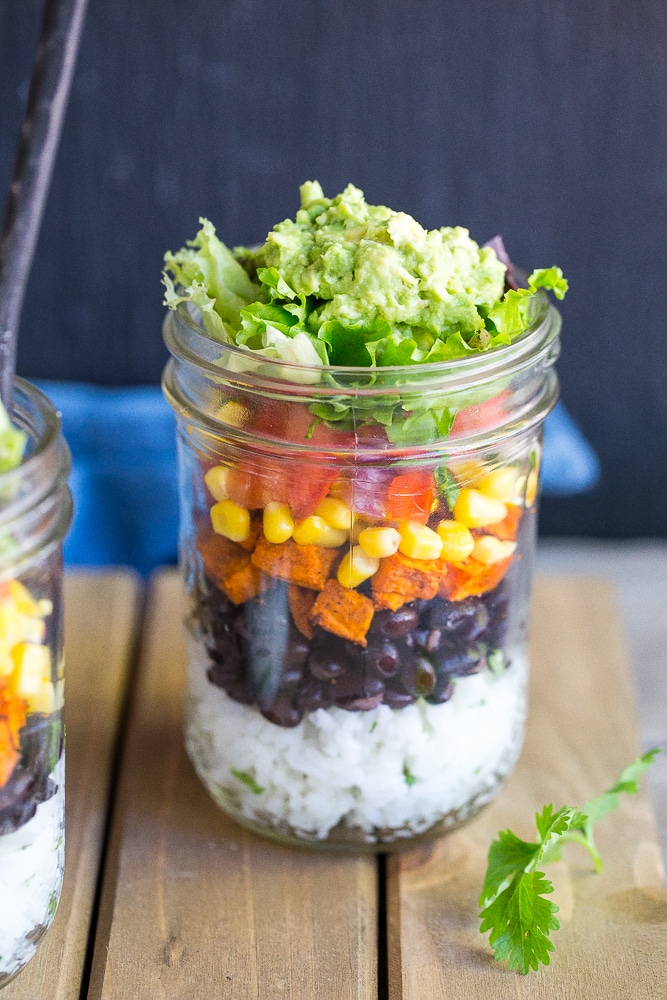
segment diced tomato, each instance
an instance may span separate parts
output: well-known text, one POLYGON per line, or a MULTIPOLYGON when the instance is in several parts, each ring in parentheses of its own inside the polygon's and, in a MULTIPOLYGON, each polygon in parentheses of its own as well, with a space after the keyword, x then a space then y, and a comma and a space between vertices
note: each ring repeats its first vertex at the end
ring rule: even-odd
POLYGON ((391 518, 398 520, 411 520, 425 525, 429 517, 435 494, 435 485, 433 472, 426 470, 416 470, 403 473, 393 478, 388 488, 387 501, 387 515, 391 518))
POLYGON ((510 390, 505 390, 496 396, 484 402, 470 406, 458 411, 454 419, 449 437, 459 437, 482 430, 497 423, 506 411, 506 405, 511 395, 510 390))
POLYGON ((251 510, 264 508, 270 501, 288 503, 295 519, 300 520, 312 513, 326 495, 338 472, 331 464, 313 460, 304 462, 288 461, 277 459, 273 462, 242 463, 239 467, 230 470, 226 485, 229 498, 241 506, 251 510))

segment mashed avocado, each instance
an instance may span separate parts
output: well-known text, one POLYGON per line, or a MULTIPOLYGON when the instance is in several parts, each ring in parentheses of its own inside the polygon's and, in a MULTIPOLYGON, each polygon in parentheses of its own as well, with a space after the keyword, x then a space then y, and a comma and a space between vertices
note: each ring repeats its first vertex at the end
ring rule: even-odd
POLYGON ((353 325, 380 318, 400 330, 426 331, 436 336, 460 330, 466 339, 485 326, 478 309, 479 305, 490 308, 504 293, 505 265, 500 262, 491 248, 480 248, 461 227, 427 231, 409 215, 385 207, 367 205, 362 192, 351 184, 336 198, 326 199, 318 182, 308 182, 301 187, 301 207, 294 220, 285 220, 272 230, 257 257, 276 269, 294 292, 326 301, 318 315, 322 322, 334 320, 353 325))
POLYGON ((288 219, 275 226, 259 249, 230 251, 218 238, 211 223, 205 219, 195 239, 178 253, 165 255, 165 303, 172 308, 187 300, 199 309, 206 329, 213 338, 282 360, 310 365, 363 366, 407 365, 450 360, 506 344, 525 331, 534 319, 533 300, 539 288, 550 288, 561 298, 568 286, 558 267, 534 271, 527 288, 505 291, 505 265, 490 246, 480 247, 463 227, 449 227, 428 231, 409 215, 366 203, 362 191, 350 184, 336 198, 326 198, 318 181, 301 185, 301 205, 294 220, 288 219))

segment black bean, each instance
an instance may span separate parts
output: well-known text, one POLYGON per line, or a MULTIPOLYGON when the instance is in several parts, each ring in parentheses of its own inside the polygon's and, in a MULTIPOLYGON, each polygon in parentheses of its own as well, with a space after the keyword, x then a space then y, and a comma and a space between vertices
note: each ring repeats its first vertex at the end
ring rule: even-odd
POLYGON ((221 665, 231 671, 241 672, 243 667, 243 659, 240 647, 236 641, 226 638, 225 640, 216 642, 215 646, 208 646, 207 651, 212 661, 217 664, 221 665))
POLYGON ((242 680, 241 673, 237 669, 229 667, 223 663, 214 663, 207 669, 207 676, 210 683, 221 688, 226 689, 228 684, 238 682, 242 680))
POLYGON ((405 667, 401 678, 406 688, 417 697, 430 695, 435 686, 437 678, 434 668, 430 661, 425 656, 415 656, 408 661, 405 667))
POLYGON ((342 699, 336 702, 338 705, 348 711, 367 711, 375 708, 382 703, 384 694, 380 693, 373 696, 362 697, 358 698, 342 699))
POLYGON ((256 695, 252 685, 247 679, 238 678, 227 682, 224 686, 224 689, 230 698, 243 704, 250 705, 255 704, 256 700, 256 695))
POLYGON ((483 666, 483 651, 477 644, 454 651, 450 649, 441 650, 436 656, 435 662, 438 674, 447 674, 451 676, 467 676, 479 672, 483 666))
POLYGON ((310 651, 310 643, 302 634, 295 629, 290 631, 285 655, 287 664, 293 669, 299 669, 304 667, 310 651))
POLYGON ((449 676, 445 675, 439 677, 432 692, 426 699, 430 704, 441 704, 447 702, 452 696, 454 692, 454 684, 449 676))
POLYGON ((300 687, 296 698, 298 706, 305 711, 314 711, 320 708, 326 708, 333 704, 333 694, 330 690, 328 685, 324 685, 315 681, 308 681, 300 687))
POLYGON ((376 637, 371 637, 366 653, 366 661, 370 671, 384 678, 394 676, 400 668, 401 658, 397 645, 389 640, 376 637))
POLYGON ((339 703, 341 699, 350 699, 360 697, 366 697, 367 693, 365 689, 364 678, 363 673, 347 671, 349 672, 330 680, 327 686, 333 701, 339 703))
POLYGON ((419 614, 411 605, 406 605, 395 611, 383 609, 376 613, 373 620, 373 631, 381 633, 392 638, 406 635, 414 631, 419 623, 419 614))
POLYGON ((308 661, 308 668, 313 676, 321 680, 330 680, 338 677, 349 671, 355 662, 361 662, 361 648, 320 629, 314 636, 308 661))
POLYGON ((294 705, 291 701, 284 697, 279 696, 275 698, 271 704, 261 710, 263 716, 275 725, 290 728, 297 726, 300 722, 303 716, 302 711, 294 705))
POLYGON ((385 687, 383 700, 384 704, 394 709, 402 709, 413 703, 416 698, 411 694, 405 690, 401 690, 389 687, 385 687))
POLYGON ((343 676, 349 669, 349 663, 322 652, 318 654, 311 654, 308 660, 308 668, 313 677, 320 680, 331 680, 343 676))

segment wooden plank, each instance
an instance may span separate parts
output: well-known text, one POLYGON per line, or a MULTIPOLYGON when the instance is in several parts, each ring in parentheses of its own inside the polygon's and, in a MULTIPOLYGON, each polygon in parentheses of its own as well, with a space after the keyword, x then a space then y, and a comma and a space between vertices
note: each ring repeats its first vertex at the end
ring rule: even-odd
POLYGON ((266 1000, 365 1000, 376 997, 376 878, 373 858, 335 856, 286 848, 256 836, 233 823, 214 805, 196 777, 182 747, 180 702, 183 687, 185 654, 181 618, 181 585, 174 573, 159 575, 152 591, 136 701, 131 718, 101 906, 89 997, 118 1000, 134 997, 175 1000, 262 998, 266 1000))
POLYGON ((477 905, 489 844, 499 830, 509 827, 530 840, 534 813, 546 803, 578 805, 610 784, 624 766, 638 754, 632 685, 612 592, 604 582, 579 578, 537 580, 532 625, 532 678, 528 733, 524 750, 515 773, 496 802, 464 828, 443 839, 433 848, 390 859, 388 868, 389 1000, 521 998, 529 999, 650 1000, 667 997, 667 906, 653 815, 647 793, 625 798, 620 809, 601 824, 596 838, 606 865, 602 874, 593 874, 585 852, 571 845, 565 859, 550 869, 557 889, 552 898, 560 907, 561 928, 554 936, 556 951, 550 966, 522 978, 494 961, 485 939, 478 932, 477 905))
POLYGON ((82 986, 92 912, 98 881, 102 845, 106 828, 113 752, 138 620, 140 584, 135 574, 121 570, 101 573, 79 572, 65 576, 66 719, 67 733, 66 770, 66 866, 61 901, 52 926, 26 969, 2 991, 2 1000, 78 1000, 82 986))

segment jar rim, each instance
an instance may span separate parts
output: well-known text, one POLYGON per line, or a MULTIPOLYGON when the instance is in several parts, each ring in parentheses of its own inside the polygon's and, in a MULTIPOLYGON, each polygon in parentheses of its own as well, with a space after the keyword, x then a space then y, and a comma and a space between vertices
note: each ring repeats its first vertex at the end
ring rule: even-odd
POLYGON ((541 289, 534 298, 535 319, 526 330, 510 344, 451 360, 412 365, 367 367, 298 364, 257 354, 246 348, 212 339, 186 303, 181 303, 167 314, 163 327, 164 340, 173 357, 192 365, 216 378, 231 376, 236 384, 243 382, 257 389, 284 391, 288 387, 292 395, 338 395, 347 388, 353 388, 356 395, 368 395, 387 392, 387 385, 405 386, 410 384, 427 389, 430 382, 445 390, 450 387, 465 388, 512 375, 547 354, 557 340, 561 325, 560 314, 541 289), (355 380, 371 379, 368 385, 357 385, 355 380), (327 374, 329 383, 321 381, 323 374, 327 374))
MULTIPOLYGON (((34 446, 22 460, 18 466, 0 473, 0 497, 19 480, 30 474, 39 463, 44 455, 54 446, 61 434, 61 421, 59 415, 46 395, 34 385, 21 377, 15 376, 14 391, 27 398, 33 405, 43 422, 43 431, 32 439, 34 446)), ((13 416, 17 413, 16 399, 14 399, 13 416)), ((0 498, 0 510, 4 509, 0 498)))
POLYGON ((30 559, 34 550, 63 539, 71 519, 71 498, 66 484, 71 463, 69 450, 62 436, 60 416, 47 396, 26 380, 16 377, 14 385, 13 423, 28 434, 30 442, 29 450, 19 465, 0 474, 0 535, 23 530, 24 537, 21 542, 9 547, 0 549, 0 571, 30 559))

